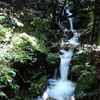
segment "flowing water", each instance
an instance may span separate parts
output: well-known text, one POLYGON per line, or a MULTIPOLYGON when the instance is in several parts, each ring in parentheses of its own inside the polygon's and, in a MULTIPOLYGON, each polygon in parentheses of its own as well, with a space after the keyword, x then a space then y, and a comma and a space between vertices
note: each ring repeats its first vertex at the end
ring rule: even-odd
MULTIPOLYGON (((60 71, 60 78, 58 79, 56 79, 57 78, 56 74, 57 76, 57 69, 55 70, 55 79, 51 79, 48 80, 49 85, 50 84, 47 88, 47 89, 44 94, 43 96, 45 97, 46 95, 46 98, 54 98, 49 100, 55 100, 53 99, 58 100, 71 100, 71 96, 74 96, 74 92, 76 84, 72 83, 69 79, 68 81, 68 76, 69 64, 72 58, 74 47, 77 45, 79 45, 78 38, 80 35, 81 34, 76 33, 78 32, 74 30, 73 27, 73 19, 71 18, 69 18, 70 26, 70 30, 73 32, 74 36, 70 39, 68 41, 69 44, 72 45, 74 45, 67 51, 66 51, 63 49, 59 51, 62 52, 62 55, 59 55, 61 59, 60 68, 59 67, 60 71)), ((68 8, 66 11, 70 17, 71 14, 72 15, 69 10, 68 8)), ((47 99, 42 99, 45 100, 47 99)))
MULTIPOLYGON (((63 53, 62 55, 59 55, 61 59, 60 68, 60 72, 61 78, 59 79, 54 78, 56 79, 52 79, 48 80, 50 85, 48 86, 46 91, 44 92, 48 94, 48 97, 58 100, 70 100, 71 96, 74 96, 75 85, 77 85, 73 83, 69 80, 68 79, 68 74, 69 64, 72 58, 74 47, 71 48, 70 47, 68 51, 66 51, 63 49, 59 51, 63 53)), ((78 39, 79 35, 78 34, 74 34, 74 37, 69 40, 70 45, 72 42, 73 46, 74 44, 77 45, 78 43, 78 39)))
MULTIPOLYGON (((70 16, 70 18, 68 18, 70 23, 70 30, 73 32, 74 36, 70 39, 68 41, 69 45, 73 45, 74 46, 70 47, 68 51, 65 51, 63 48, 63 45, 62 48, 60 51, 61 53, 62 51, 62 55, 59 55, 61 59, 60 68, 59 67, 60 71, 60 77, 61 78, 57 79, 57 68, 55 71, 54 79, 49 79, 48 81, 49 85, 47 86, 47 90, 45 92, 43 96, 43 99, 41 100, 47 100, 47 98, 52 98, 49 100, 55 100, 53 99, 58 100, 71 100, 71 96, 74 96, 74 93, 76 84, 71 82, 72 81, 68 80, 69 62, 70 64, 71 59, 72 59, 74 47, 77 45, 79 45, 78 38, 80 35, 81 34, 77 33, 77 31, 73 29, 73 20, 70 16)), ((70 15, 71 17, 72 13, 71 14, 68 8, 66 11, 66 14, 67 12, 69 17, 70 15)))

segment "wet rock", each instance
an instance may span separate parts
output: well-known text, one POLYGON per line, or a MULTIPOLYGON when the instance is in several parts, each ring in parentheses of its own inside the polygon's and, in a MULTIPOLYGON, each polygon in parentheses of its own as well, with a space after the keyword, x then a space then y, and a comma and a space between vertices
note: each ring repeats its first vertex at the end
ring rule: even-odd
POLYGON ((59 52, 60 48, 60 45, 57 43, 53 44, 50 48, 50 52, 55 53, 59 52))
POLYGON ((65 54, 61 51, 58 53, 61 55, 65 54))
POLYGON ((73 32, 71 31, 67 31, 66 34, 68 40, 74 36, 73 32))
POLYGON ((68 44, 65 44, 64 46, 64 50, 68 51, 69 49, 69 48, 68 44))

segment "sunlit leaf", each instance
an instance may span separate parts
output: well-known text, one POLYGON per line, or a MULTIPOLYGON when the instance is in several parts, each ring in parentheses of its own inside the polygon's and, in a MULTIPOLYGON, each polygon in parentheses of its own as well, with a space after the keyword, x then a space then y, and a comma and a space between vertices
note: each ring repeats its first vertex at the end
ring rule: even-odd
POLYGON ((5 16, 0 16, 0 21, 6 18, 5 17, 5 16))
POLYGON ((19 54, 26 52, 24 51, 19 51, 18 54, 21 55, 19 54))
POLYGON ((11 77, 15 76, 17 74, 13 71, 8 71, 7 74, 8 75, 11 77))
POLYGON ((0 96, 6 97, 6 94, 2 92, 0 92, 0 96))

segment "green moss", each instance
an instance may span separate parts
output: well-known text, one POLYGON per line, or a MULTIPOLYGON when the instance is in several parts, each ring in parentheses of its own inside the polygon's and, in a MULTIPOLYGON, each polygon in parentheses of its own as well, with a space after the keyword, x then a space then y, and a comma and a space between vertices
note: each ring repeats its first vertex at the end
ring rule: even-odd
MULTIPOLYGON (((10 91, 12 92, 12 91, 16 94, 20 89, 20 85, 17 84, 16 81, 18 82, 21 80, 16 80, 14 79, 16 75, 16 73, 21 73, 18 71, 23 69, 23 65, 24 65, 24 70, 28 70, 27 69, 28 66, 32 66, 37 60, 38 53, 41 54, 45 54, 46 50, 44 45, 38 43, 39 39, 38 41, 35 37, 32 37, 28 35, 25 33, 21 34, 15 34, 10 36, 9 44, 3 40, 4 42, 4 44, 0 44, 0 49, 1 47, 0 52, 0 89, 2 92, 4 87, 5 88, 11 87, 10 91), (18 65, 16 66, 19 68, 15 68, 18 70, 13 69, 16 67, 10 67, 16 63, 17 62, 21 62, 19 63, 23 64, 22 66, 18 65), (30 63, 28 62, 29 60, 30 62, 30 63), (26 69, 25 67, 26 65, 26 69)), ((39 92, 43 84, 46 79, 45 79, 46 77, 40 79, 40 82, 39 82, 33 83, 35 82, 34 80, 32 83, 32 81, 29 77, 28 81, 26 81, 26 76, 25 77, 21 76, 21 79, 23 83, 24 84, 28 83, 26 82, 33 84, 34 83, 34 84, 33 87, 34 85, 33 89, 35 94, 35 90, 37 91, 36 95, 42 92, 39 92)), ((35 74, 31 73, 34 77, 35 78, 39 76, 41 72, 35 72, 33 73, 35 74)), ((6 38, 8 33, 6 32, 5 31, 5 36, 4 36, 6 40, 6 38)), ((26 71, 25 74, 26 75, 26 71)), ((31 71, 32 73, 32 70, 31 71)))
POLYGON ((50 63, 56 63, 60 61, 59 56, 59 55, 52 53, 48 53, 47 61, 50 63))
POLYGON ((45 83, 47 80, 47 76, 43 76, 43 78, 42 76, 38 82, 39 83, 45 83))
POLYGON ((95 88, 96 80, 95 75, 91 73, 83 73, 80 77, 77 82, 77 85, 75 89, 75 97, 77 100, 81 100, 89 98, 87 99, 90 100, 91 100, 91 96, 94 96, 91 94, 94 88, 95 88))
POLYGON ((39 45, 39 40, 37 38, 33 37, 30 36, 25 33, 23 33, 18 36, 22 39, 23 39, 24 42, 27 42, 27 44, 30 44, 32 48, 42 52, 46 52, 46 50, 45 46, 41 43, 39 45))
POLYGON ((73 59, 71 61, 70 66, 70 70, 71 72, 76 74, 77 77, 79 77, 83 74, 81 73, 94 72, 95 70, 95 66, 92 65, 92 51, 84 51, 84 52, 78 55, 73 59))
POLYGON ((74 58, 71 62, 71 64, 72 66, 76 64, 78 65, 81 64, 85 65, 86 62, 92 63, 92 51, 85 51, 81 53, 74 58))

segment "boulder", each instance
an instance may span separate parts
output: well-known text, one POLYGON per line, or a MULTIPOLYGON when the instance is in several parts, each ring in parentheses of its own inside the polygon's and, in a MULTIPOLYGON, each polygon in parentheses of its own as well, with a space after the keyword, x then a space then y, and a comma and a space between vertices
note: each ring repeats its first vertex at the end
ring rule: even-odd
POLYGON ((50 52, 53 53, 58 53, 60 49, 60 45, 57 43, 53 44, 50 48, 50 52))
POLYGON ((96 81, 97 83, 95 75, 91 73, 83 73, 79 78, 77 82, 77 84, 75 90, 75 99, 78 100, 92 100, 93 96, 93 89, 95 89, 96 81))
POLYGON ((74 35, 72 31, 67 31, 66 34, 68 40, 72 38, 74 35))
MULTIPOLYGON (((4 91, 7 96, 11 97, 10 93, 13 92, 15 93, 13 94, 18 93, 16 92, 21 93, 17 91, 27 89, 27 94, 31 92, 34 96, 37 96, 42 94, 42 93, 41 89, 44 83, 46 82, 47 76, 45 76, 46 71, 45 66, 45 60, 47 55, 46 52, 45 45, 41 44, 38 39, 29 35, 25 33, 20 33, 22 34, 15 34, 10 37, 10 43, 8 44, 4 43, 6 44, 1 45, 0 56, 1 57, 0 61, 1 63, 0 63, 1 71, 3 71, 2 75, 0 77, 2 77, 4 79, 3 77, 9 77, 5 80, 3 80, 1 85, 3 85, 8 82, 8 83, 9 84, 4 86, 6 87, 1 90, 4 91), (11 92, 9 92, 10 90, 11 92), (9 88, 10 87, 12 88, 9 88)), ((9 38, 8 36, 7 38, 9 38)), ((5 38, 6 40, 6 37, 5 38)))
POLYGON ((73 76, 74 74, 76 78, 77 76, 77 78, 81 76, 83 72, 88 72, 92 70, 93 72, 95 69, 95 68, 92 64, 92 52, 90 51, 85 51, 81 53, 72 59, 70 63, 70 67, 69 70, 71 74, 72 72, 73 76), (88 62, 89 62, 89 63, 88 64, 88 62))

